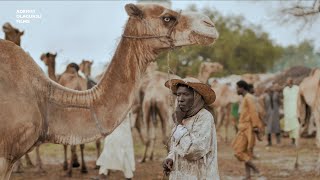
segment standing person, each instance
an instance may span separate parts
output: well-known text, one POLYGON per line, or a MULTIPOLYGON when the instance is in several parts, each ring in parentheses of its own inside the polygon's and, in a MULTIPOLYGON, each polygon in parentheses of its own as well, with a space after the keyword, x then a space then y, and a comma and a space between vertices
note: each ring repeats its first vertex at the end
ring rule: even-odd
POLYGON ((265 122, 267 125, 266 132, 267 130, 268 139, 268 146, 272 146, 272 134, 276 134, 277 144, 280 144, 280 117, 279 113, 280 103, 279 93, 278 91, 279 89, 277 85, 275 85, 265 93, 267 94, 266 95, 264 100, 265 106, 266 111, 265 122))
POLYGON ((288 77, 287 81, 287 85, 283 90, 284 102, 283 100, 284 106, 284 131, 285 131, 289 132, 289 136, 292 140, 292 145, 297 145, 296 140, 299 136, 299 127, 300 127, 298 119, 298 102, 299 88, 298 86, 293 84, 293 79, 288 77))
POLYGON ((109 135, 105 138, 103 151, 102 152, 96 163, 96 165, 100 166, 99 172, 99 176, 93 179, 103 180, 107 179, 108 171, 111 170, 119 170, 123 172, 126 179, 131 179, 135 170, 135 161, 134 156, 133 141, 131 132, 130 117, 130 112, 124 121, 109 135))
POLYGON ((191 179, 198 180, 208 179, 209 180, 219 180, 217 148, 216 133, 213 116, 210 112, 205 109, 205 106, 212 104, 215 100, 215 92, 207 85, 194 78, 187 78, 183 79, 173 79, 166 82, 165 86, 172 90, 172 91, 177 97, 177 106, 174 116, 176 126, 172 132, 170 152, 164 161, 163 164, 164 171, 166 175, 170 174, 169 180, 191 179))
POLYGON ((255 143, 255 134, 260 140, 260 134, 263 130, 263 124, 260 119, 256 105, 255 97, 249 93, 249 86, 245 81, 241 80, 237 82, 237 93, 243 96, 243 99, 240 108, 241 109, 238 127, 239 130, 232 144, 232 147, 234 151, 235 156, 237 157, 239 161, 243 161, 245 165, 246 175, 245 179, 250 179, 251 175, 250 172, 251 168, 256 174, 260 174, 258 169, 252 161, 253 155, 253 150, 255 143))

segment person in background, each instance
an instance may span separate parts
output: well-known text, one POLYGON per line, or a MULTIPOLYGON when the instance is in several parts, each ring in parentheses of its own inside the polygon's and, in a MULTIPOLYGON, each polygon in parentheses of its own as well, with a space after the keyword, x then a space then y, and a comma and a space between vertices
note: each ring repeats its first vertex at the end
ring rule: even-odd
POLYGON ((255 139, 257 135, 258 140, 261 140, 261 136, 260 136, 263 131, 264 126, 261 120, 260 121, 258 110, 257 110, 255 97, 251 94, 249 92, 250 89, 248 84, 245 81, 241 80, 237 82, 237 94, 244 96, 240 106, 241 112, 240 110, 240 115, 238 127, 239 130, 232 144, 232 147, 234 151, 234 155, 238 158, 239 161, 244 162, 246 174, 245 179, 251 179, 251 169, 256 175, 261 173, 252 161, 253 157, 253 150, 255 143, 255 139))
POLYGON ((288 77, 287 81, 287 85, 283 90, 283 95, 284 101, 283 99, 284 113, 284 131, 285 131, 289 132, 289 136, 292 140, 292 145, 296 146, 296 140, 299 136, 299 131, 300 125, 298 119, 298 104, 299 88, 298 86, 293 84, 293 79, 288 77))

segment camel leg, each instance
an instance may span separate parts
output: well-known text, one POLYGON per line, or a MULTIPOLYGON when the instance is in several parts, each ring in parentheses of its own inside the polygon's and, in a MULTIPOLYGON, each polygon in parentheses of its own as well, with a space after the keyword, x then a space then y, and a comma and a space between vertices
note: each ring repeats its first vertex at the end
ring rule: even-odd
POLYGON ((140 163, 144 163, 146 160, 148 150, 149 150, 151 138, 149 135, 150 135, 150 124, 152 124, 150 117, 150 102, 145 102, 143 105, 144 109, 143 107, 143 119, 145 123, 146 121, 147 136, 146 138, 145 149, 143 157, 140 161, 140 163))
POLYGON ((162 142, 165 146, 167 150, 168 153, 169 151, 168 139, 167 132, 167 121, 165 120, 173 120, 169 118, 171 116, 169 115, 168 114, 168 109, 166 109, 171 107, 168 107, 166 108, 164 104, 162 103, 161 103, 158 108, 158 110, 159 114, 162 127, 162 142), (168 118, 166 118, 167 116, 168 118))
POLYGON ((69 162, 72 162, 72 167, 76 167, 74 168, 79 167, 80 167, 80 164, 79 163, 77 154, 76 149, 76 145, 72 145, 71 148, 71 161, 69 162))
POLYGON ((64 147, 64 157, 63 170, 68 170, 68 166, 67 153, 67 148, 68 146, 67 145, 63 145, 64 147))
POLYGON ((29 155, 27 154, 29 153, 25 154, 25 156, 27 167, 34 167, 34 166, 29 155))
POLYGON ((0 180, 9 180, 9 178, 10 178, 13 166, 13 163, 9 161, 5 158, 4 157, 0 157, 0 180))
POLYGON ((37 171, 40 173, 46 173, 46 172, 43 168, 43 166, 40 155, 39 146, 37 146, 36 148, 36 152, 37 166, 36 164, 37 168, 37 171))
POLYGON ((84 149, 85 145, 84 144, 80 144, 81 156, 81 161, 82 159, 81 166, 81 173, 88 173, 88 171, 85 163, 84 156, 84 149))
POLYGON ((15 173, 23 173, 22 167, 22 163, 20 158, 19 160, 16 160, 18 161, 14 164, 13 171, 15 173))
POLYGON ((150 141, 151 139, 150 144, 150 149, 149 153, 147 151, 147 154, 150 154, 149 156, 149 160, 151 161, 153 160, 153 156, 155 144, 156 138, 156 131, 155 133, 156 129, 155 127, 152 123, 151 127, 150 136, 151 134, 150 138, 151 136, 150 141))
POLYGON ((318 176, 320 176, 320 112, 319 108, 320 108, 318 104, 317 109, 315 109, 314 115, 316 127, 317 131, 316 129, 316 144, 318 148, 318 157, 317 164, 315 168, 315 171, 318 176))
MULTIPOLYGON (((99 158, 101 151, 101 142, 99 138, 97 141, 96 139, 96 144, 97 156, 97 160, 99 158)), ((96 164, 94 169, 98 169, 101 167, 97 165, 96 164)))
POLYGON ((230 109, 231 111, 230 107, 232 106, 228 105, 225 110, 225 118, 224 122, 225 120, 224 126, 225 124, 225 141, 227 144, 228 140, 228 129, 230 121, 230 112, 231 114, 230 109))

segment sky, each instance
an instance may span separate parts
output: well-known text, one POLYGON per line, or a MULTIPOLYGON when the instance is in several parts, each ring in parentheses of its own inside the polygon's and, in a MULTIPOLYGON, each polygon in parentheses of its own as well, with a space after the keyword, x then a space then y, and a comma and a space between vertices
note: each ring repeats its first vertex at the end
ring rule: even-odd
MULTIPOLYGON (((40 67, 47 73, 47 69, 40 59, 41 54, 47 52, 57 52, 56 65, 56 73, 62 73, 68 63, 73 62, 79 63, 84 59, 94 60, 92 74, 94 76, 98 74, 103 70, 104 66, 112 57, 122 33, 125 24, 128 17, 124 9, 125 4, 137 2, 128 0, 114 1, 50 1, 0 1, 0 23, 1 27, 5 22, 10 22, 14 27, 25 31, 21 41, 22 48, 29 53, 40 67), (23 15, 34 15, 30 20, 23 19, 23 15), (32 10, 28 12, 23 12, 23 10, 32 10)), ((184 9, 191 4, 195 4, 200 9, 204 7, 209 7, 217 10, 224 15, 241 15, 245 17, 245 23, 250 24, 261 25, 262 29, 269 34, 271 39, 276 43, 285 46, 298 43, 306 39, 314 40, 316 48, 320 50, 320 38, 319 40, 320 28, 319 17, 317 22, 302 32, 298 32, 299 25, 294 23, 282 25, 278 22, 279 16, 278 12, 279 8, 290 2, 268 1, 225 1, 192 1, 172 0, 172 10, 184 9)), ((4 34, 2 30, 0 32, 0 38, 4 38, 4 34)))

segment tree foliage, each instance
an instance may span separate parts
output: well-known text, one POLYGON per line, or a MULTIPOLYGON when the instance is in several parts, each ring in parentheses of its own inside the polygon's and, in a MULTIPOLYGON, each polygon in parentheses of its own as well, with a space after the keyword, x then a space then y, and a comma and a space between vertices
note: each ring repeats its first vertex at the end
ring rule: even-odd
POLYGON ((316 67, 320 67, 320 54, 315 52, 313 42, 310 40, 306 40, 297 45, 292 45, 285 48, 284 51, 283 55, 275 64, 272 70, 274 72, 280 71, 295 66, 304 66, 312 68, 316 67))
MULTIPOLYGON (((179 76, 184 77, 188 75, 195 76, 198 74, 199 65, 204 61, 219 62, 224 66, 224 71, 218 75, 250 73, 259 73, 268 71, 274 66, 274 62, 282 56, 283 48, 277 45, 271 40, 266 32, 263 32, 259 26, 249 25, 245 25, 246 23, 244 17, 240 16, 223 16, 218 12, 210 8, 200 10, 214 20, 217 29, 219 33, 219 38, 213 46, 193 46, 187 47, 171 52, 162 54, 158 59, 160 70, 167 71, 168 67, 167 64, 168 56, 169 58, 169 64, 172 71, 179 76)), ((200 11, 194 4, 187 9, 193 11, 200 11)))

